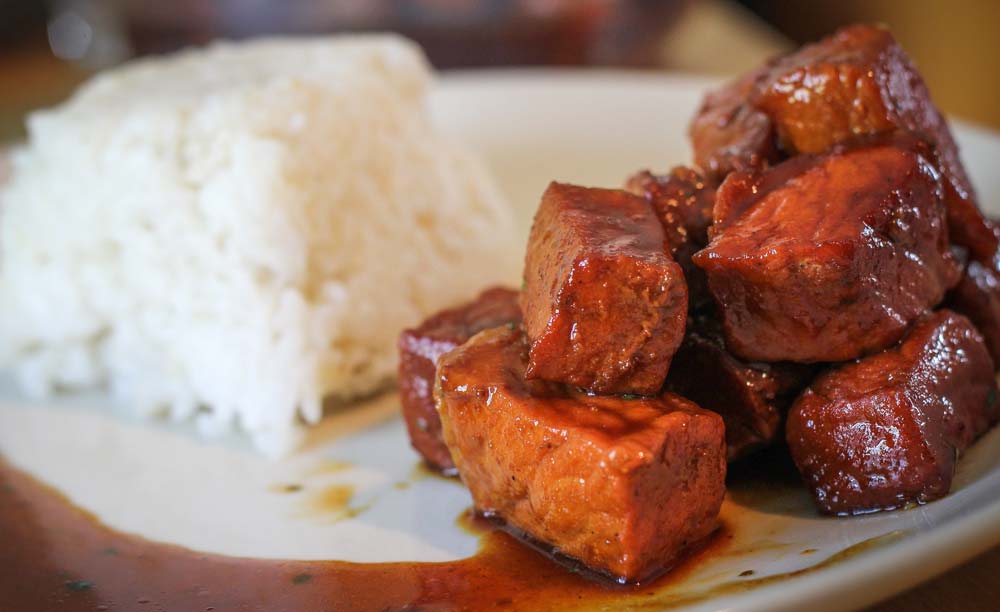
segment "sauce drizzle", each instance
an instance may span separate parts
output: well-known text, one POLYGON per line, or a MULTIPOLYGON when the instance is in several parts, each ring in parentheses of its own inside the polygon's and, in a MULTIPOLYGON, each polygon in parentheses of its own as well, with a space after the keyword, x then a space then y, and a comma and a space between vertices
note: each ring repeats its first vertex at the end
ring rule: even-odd
POLYGON ((695 591, 683 583, 709 558, 725 553, 734 536, 723 527, 712 540, 663 577, 647 584, 625 586, 591 581, 523 545, 493 523, 466 513, 458 522, 480 536, 480 551, 471 558, 441 563, 358 563, 339 561, 284 561, 237 558, 202 553, 121 533, 104 526, 56 492, 0 459, 0 568, 0 610, 64 611, 165 610, 203 611, 264 610, 271 612, 465 610, 529 610, 548 609, 571 610, 658 610, 771 584, 835 563, 879 542, 862 543, 808 568, 784 575, 753 579, 739 578, 695 591))

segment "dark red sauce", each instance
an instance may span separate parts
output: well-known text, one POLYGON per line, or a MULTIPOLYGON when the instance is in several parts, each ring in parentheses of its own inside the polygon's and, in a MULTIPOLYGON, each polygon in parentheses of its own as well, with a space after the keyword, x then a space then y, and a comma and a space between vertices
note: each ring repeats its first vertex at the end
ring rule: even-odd
POLYGON ((611 603, 640 605, 651 593, 680 580, 730 537, 724 531, 672 572, 650 585, 619 586, 591 581, 516 541, 489 521, 468 519, 463 522, 481 533, 480 552, 471 558, 445 563, 355 563, 339 561, 304 562, 247 559, 205 554, 116 532, 74 506, 56 492, 0 460, 0 610, 42 611, 161 610, 205 611, 256 610, 299 612, 316 611, 590 609, 611 603))

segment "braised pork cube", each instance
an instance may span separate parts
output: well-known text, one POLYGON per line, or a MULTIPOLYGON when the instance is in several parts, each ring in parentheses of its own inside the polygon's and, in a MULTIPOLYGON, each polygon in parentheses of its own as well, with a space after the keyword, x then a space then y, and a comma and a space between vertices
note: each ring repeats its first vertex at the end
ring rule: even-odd
POLYGON ((664 228, 668 244, 673 251, 689 244, 704 246, 708 240, 708 229, 712 222, 712 213, 715 200, 715 192, 717 185, 711 182, 698 172, 690 168, 680 166, 673 168, 667 175, 657 175, 647 171, 640 171, 627 179, 625 189, 629 192, 647 199, 652 205, 664 228))
POLYGON ((661 387, 673 355, 683 337, 688 300, 686 283, 680 266, 666 253, 664 232, 650 204, 644 199, 620 190, 586 188, 553 182, 544 194, 529 236, 521 301, 524 326, 531 343, 527 377, 566 383, 603 393, 655 394, 661 387))
POLYGON ((911 133, 933 144, 944 176, 948 221, 953 240, 971 249, 976 258, 985 261, 996 249, 997 241, 977 207, 974 191, 960 160, 958 148, 943 116, 935 107, 926 86, 909 57, 884 27, 857 24, 840 30, 833 35, 774 61, 757 71, 708 95, 691 129, 697 163, 723 175, 734 169, 741 169, 759 159, 772 160, 801 153, 821 153, 859 138, 896 132, 911 133), (763 135, 765 125, 770 126, 780 153, 770 153, 770 142, 763 135), (728 122, 717 119, 719 113, 741 119, 728 122))
POLYGON ((725 424, 728 461, 734 461, 774 442, 781 435, 784 416, 795 397, 807 384, 815 371, 814 366, 784 362, 770 364, 745 362, 732 355, 726 350, 721 329, 714 316, 702 314, 689 317, 686 335, 676 355, 665 383, 665 389, 692 401, 701 407, 720 414, 725 424))
POLYGON ((399 385, 402 410, 412 445, 430 467, 449 475, 454 475, 454 464, 442 438, 440 420, 434 403, 433 390, 438 357, 462 344, 479 331, 501 325, 519 323, 521 319, 517 291, 503 288, 492 288, 483 292, 474 300, 464 305, 435 314, 416 328, 403 330, 398 341, 399 355, 399 385))
POLYGON ((911 323, 942 300, 946 290, 959 280, 960 270, 948 247, 939 175, 918 150, 892 145, 877 145, 811 157, 799 157, 760 174, 733 173, 718 190, 712 243, 694 256, 694 262, 706 271, 711 291, 721 311, 728 348, 739 357, 753 361, 823 362, 849 360, 890 346, 900 339, 911 323), (755 185, 769 183, 769 174, 787 175, 786 164, 799 170, 774 189, 758 189, 755 185))
POLYGON ((503 327, 483 332, 440 359, 436 395, 445 437, 461 477, 480 512, 503 519, 510 527, 621 581, 643 580, 672 565, 687 548, 709 535, 715 528, 725 489, 726 462, 723 422, 719 416, 675 395, 632 399, 584 394, 555 383, 525 380, 529 346, 521 330, 503 327))
POLYGON ((820 511, 833 514, 852 514, 896 508, 912 502, 922 503, 942 497, 949 491, 957 456, 1000 418, 993 364, 981 335, 965 317, 943 309, 917 324, 898 346, 824 373, 817 378, 793 405, 787 424, 787 439, 795 464, 810 487, 820 511))
MULTIPOLYGON (((1000 368, 1000 267, 1000 251, 994 255, 991 262, 985 264, 975 260, 969 261, 959 283, 949 294, 946 299, 947 307, 967 317, 983 335, 995 365, 1000 368)), ((962 250, 953 246, 953 252, 962 250)))
POLYGON ((692 263, 691 258, 695 252, 707 244, 717 186, 692 168, 676 167, 665 175, 656 175, 648 171, 638 172, 627 180, 625 188, 629 192, 648 199, 661 222, 670 254, 683 270, 688 288, 689 310, 695 310, 710 303, 704 272, 692 263))
POLYGON ((777 148, 774 127, 769 117, 749 103, 755 92, 758 81, 767 77, 769 66, 765 65, 733 82, 707 94, 689 127, 689 136, 692 143, 695 164, 712 178, 720 180, 733 171, 762 167, 779 160, 781 156, 777 148))

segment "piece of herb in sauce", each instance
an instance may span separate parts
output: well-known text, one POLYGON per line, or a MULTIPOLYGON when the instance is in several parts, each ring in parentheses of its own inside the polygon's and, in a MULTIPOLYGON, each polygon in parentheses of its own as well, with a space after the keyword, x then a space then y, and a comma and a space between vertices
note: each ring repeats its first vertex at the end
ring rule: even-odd
POLYGON ((75 580, 71 581, 67 581, 65 584, 68 589, 75 592, 87 591, 91 590, 94 586, 92 582, 85 580, 75 580))
POLYGON ((119 552, 115 547, 107 547, 102 549, 101 553, 108 556, 118 556, 119 552))
POLYGON ((993 407, 996 403, 998 398, 998 394, 995 389, 991 389, 988 394, 986 399, 988 407, 993 407))
POLYGON ((638 394, 627 393, 620 396, 625 400, 633 400, 641 398, 642 396, 638 394))
POLYGON ((295 575, 292 579, 292 583, 296 585, 304 584, 312 580, 312 575, 305 573, 295 575))

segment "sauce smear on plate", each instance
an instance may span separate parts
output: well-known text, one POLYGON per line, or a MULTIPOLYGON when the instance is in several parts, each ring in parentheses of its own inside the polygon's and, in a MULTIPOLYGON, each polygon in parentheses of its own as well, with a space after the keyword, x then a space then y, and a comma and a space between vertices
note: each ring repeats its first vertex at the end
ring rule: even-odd
MULTIPOLYGON (((485 520, 474 520, 471 525, 482 532, 480 551, 472 558, 440 563, 357 563, 338 561, 285 561, 236 558, 206 554, 113 531, 70 503, 58 493, 0 460, 0 568, 0 609, 44 611, 176 610, 197 611, 253 610, 309 612, 320 611, 523 609, 594 609, 610 603, 625 607, 640 606, 651 595, 681 580, 732 536, 721 529, 709 544, 659 580, 647 585, 621 586, 594 582, 544 557, 485 520)), ((263 534, 246 534, 250 537, 267 537, 263 534)))

